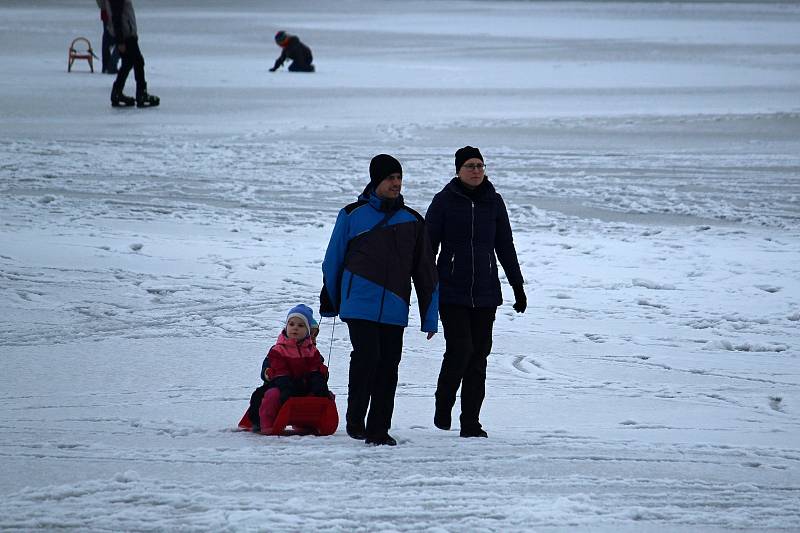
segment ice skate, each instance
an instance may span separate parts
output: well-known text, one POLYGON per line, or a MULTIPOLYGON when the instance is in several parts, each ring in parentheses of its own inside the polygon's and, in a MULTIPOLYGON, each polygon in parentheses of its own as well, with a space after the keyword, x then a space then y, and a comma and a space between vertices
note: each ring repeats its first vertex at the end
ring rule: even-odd
POLYGON ((140 108, 145 107, 154 107, 160 105, 160 98, 154 95, 148 94, 147 89, 145 84, 143 87, 137 87, 136 106, 140 108))
POLYGON ((137 102, 134 98, 123 94, 122 92, 113 91, 110 98, 112 107, 128 107, 132 106, 137 102))

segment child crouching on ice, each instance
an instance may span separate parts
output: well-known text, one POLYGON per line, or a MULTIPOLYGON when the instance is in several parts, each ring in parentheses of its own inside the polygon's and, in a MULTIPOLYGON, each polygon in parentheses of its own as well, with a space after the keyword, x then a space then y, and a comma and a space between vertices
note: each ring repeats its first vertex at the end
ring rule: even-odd
POLYGON ((269 351, 262 364, 261 378, 265 383, 253 393, 248 411, 254 432, 269 432, 282 405, 289 397, 311 395, 323 397, 331 397, 327 386, 328 370, 320 353, 316 347, 315 338, 319 328, 313 317, 313 312, 308 306, 301 304, 294 307, 288 312, 285 327, 278 336, 277 342, 269 351))

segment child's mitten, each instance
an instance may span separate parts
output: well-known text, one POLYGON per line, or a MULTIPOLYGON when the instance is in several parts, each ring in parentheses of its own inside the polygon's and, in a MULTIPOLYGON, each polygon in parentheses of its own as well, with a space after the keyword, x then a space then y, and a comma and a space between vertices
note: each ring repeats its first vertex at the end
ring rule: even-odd
POLYGON ((327 385, 326 378, 320 372, 316 371, 310 374, 309 378, 310 390, 312 395, 321 397, 325 397, 329 396, 329 391, 327 385))

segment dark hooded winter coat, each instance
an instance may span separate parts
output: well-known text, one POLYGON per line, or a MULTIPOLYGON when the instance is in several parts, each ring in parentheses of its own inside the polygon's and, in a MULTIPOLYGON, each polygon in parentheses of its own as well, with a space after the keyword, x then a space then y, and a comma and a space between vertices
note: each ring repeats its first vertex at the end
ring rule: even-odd
POLYGON ((296 67, 310 67, 313 61, 313 56, 310 48, 299 40, 297 36, 292 35, 288 39, 288 43, 282 47, 281 55, 277 58, 273 66, 273 70, 280 68, 287 59, 290 59, 296 67))
POLYGON ((459 178, 455 177, 434 197, 425 217, 427 227, 434 254, 438 251, 437 266, 439 277, 439 300, 442 305, 461 305, 471 307, 496 307, 502 305, 502 294, 498 275, 497 260, 501 263, 510 284, 514 286, 523 284, 523 279, 518 261, 507 211, 503 200, 487 177, 477 189, 470 191, 461 184, 459 178))

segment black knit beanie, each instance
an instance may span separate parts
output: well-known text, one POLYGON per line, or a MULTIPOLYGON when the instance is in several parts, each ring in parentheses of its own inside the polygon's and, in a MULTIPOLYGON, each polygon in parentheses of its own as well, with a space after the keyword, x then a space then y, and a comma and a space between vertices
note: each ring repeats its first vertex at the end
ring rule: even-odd
POLYGON ((388 176, 394 173, 400 173, 402 176, 402 168, 400 162, 393 157, 387 154, 380 154, 372 158, 369 168, 370 178, 370 185, 374 188, 388 176))
POLYGON ((456 174, 466 161, 473 158, 477 158, 484 162, 483 157, 480 152, 479 149, 471 146, 466 146, 456 151, 455 156, 455 160, 456 174))

